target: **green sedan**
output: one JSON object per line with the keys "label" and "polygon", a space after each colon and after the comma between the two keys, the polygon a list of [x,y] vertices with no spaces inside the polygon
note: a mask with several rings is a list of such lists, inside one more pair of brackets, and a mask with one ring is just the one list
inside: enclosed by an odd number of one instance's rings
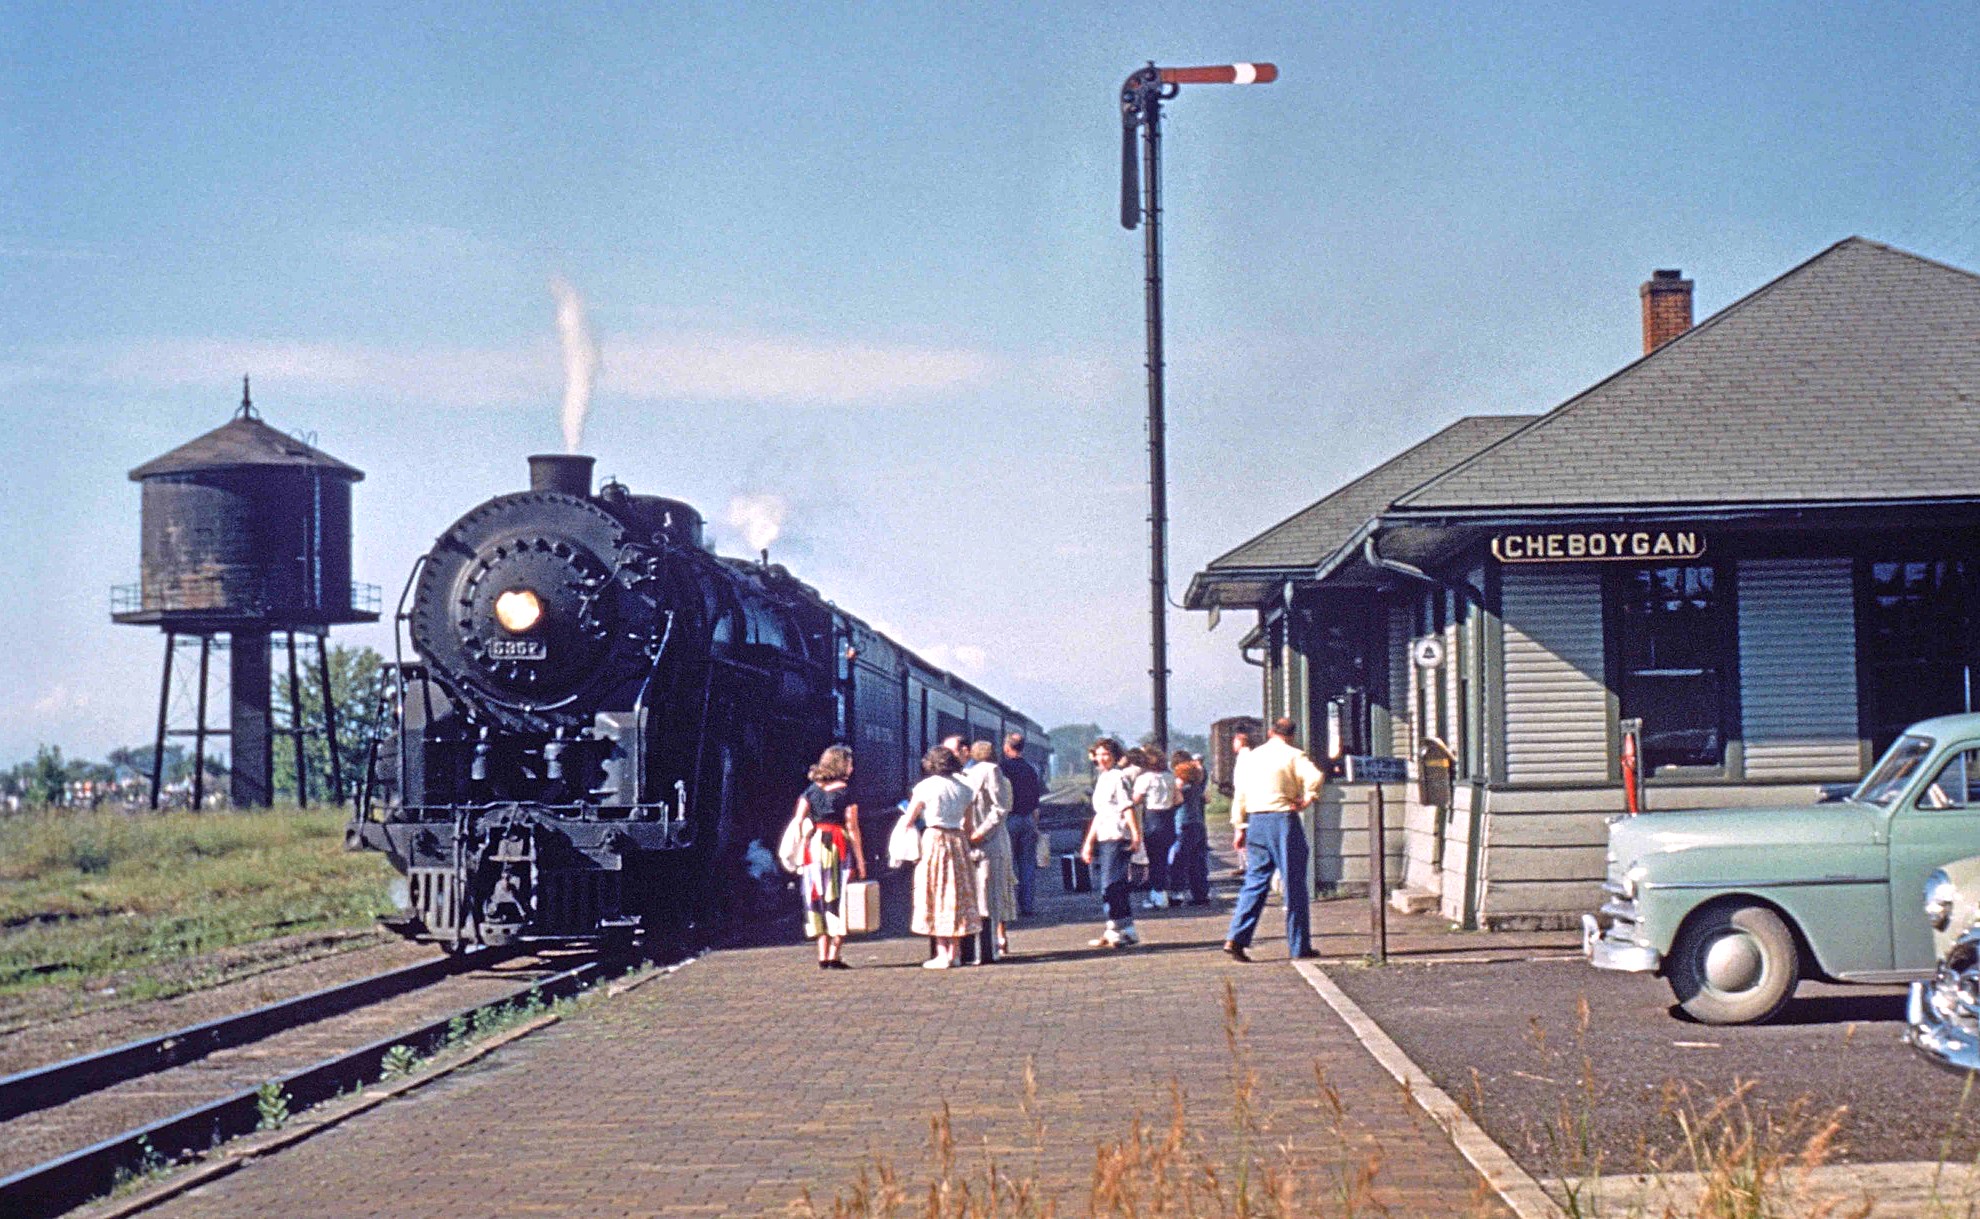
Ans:
{"label": "green sedan", "polygon": [[1685,1012],[1706,1024],[1762,1022],[1779,1012],[1803,976],[1838,982],[1895,983],[1929,976],[1937,960],[1932,930],[1918,906],[1928,876],[1947,862],[1980,853],[1980,714],[1921,720],[1898,739],[1855,790],[1838,802],[1776,808],[1654,812],[1612,820],[1601,914],[1584,916],[1584,952],[1596,968],[1664,975]]}

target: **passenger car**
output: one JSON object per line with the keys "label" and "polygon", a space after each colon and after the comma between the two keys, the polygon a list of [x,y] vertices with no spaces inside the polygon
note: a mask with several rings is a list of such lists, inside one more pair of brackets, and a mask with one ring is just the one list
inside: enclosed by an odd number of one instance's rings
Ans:
{"label": "passenger car", "polygon": [[1940,963],[1931,979],[1912,982],[1908,1002],[1905,1041],[1939,1064],[1962,1071],[1980,1070],[1980,924],[1980,855],[1950,863],[1930,875],[1924,887],[1924,917],[1933,930]]}
{"label": "passenger car", "polygon": [[1846,982],[1889,983],[1928,975],[1936,959],[1931,930],[1915,905],[1929,875],[1950,861],[1980,853],[1980,714],[1921,720],[1896,740],[1863,781],[1843,801],[1776,808],[1654,812],[1612,820],[1602,913],[1584,916],[1584,952],[1596,968],[1662,974],[1686,1013],[1708,1024],[1765,1021],[1779,1011],[1803,976]]}

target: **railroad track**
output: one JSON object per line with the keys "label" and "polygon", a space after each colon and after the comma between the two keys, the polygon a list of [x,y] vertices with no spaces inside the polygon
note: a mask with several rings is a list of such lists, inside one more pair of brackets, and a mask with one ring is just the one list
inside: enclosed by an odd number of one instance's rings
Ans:
{"label": "railroad track", "polygon": [[607,961],[588,953],[537,954],[505,950],[420,963],[101,1051],[0,1078],[0,1215],[20,1219],[56,1215],[112,1190],[125,1175],[207,1149],[262,1124],[266,1095],[280,1095],[292,1113],[379,1079],[387,1054],[401,1045],[422,1056],[441,1046],[482,1015],[536,994],[546,999],[562,998],[606,976]]}

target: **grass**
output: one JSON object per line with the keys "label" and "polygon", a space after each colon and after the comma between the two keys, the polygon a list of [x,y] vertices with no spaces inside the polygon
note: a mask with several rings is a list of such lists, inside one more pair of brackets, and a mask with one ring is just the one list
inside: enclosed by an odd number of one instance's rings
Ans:
{"label": "grass", "polygon": [[85,988],[127,971],[140,971],[123,989],[130,998],[169,993],[176,984],[140,972],[221,949],[300,932],[365,925],[393,908],[388,893],[393,874],[380,855],[346,853],[341,846],[345,813],[335,808],[279,808],[248,812],[152,812],[36,810],[0,817],[0,996],[45,987]]}
{"label": "grass", "polygon": [[[1315,1063],[1312,1105],[1322,1117],[1323,1136],[1306,1140],[1304,1163],[1273,1137],[1232,985],[1225,983],[1224,1022],[1229,1060],[1228,1116],[1206,1124],[1187,1109],[1173,1082],[1167,1122],[1147,1123],[1137,1115],[1119,1137],[1095,1143],[1091,1176],[1083,1190],[1048,1182],[1043,1166],[1049,1144],[1037,1104],[1038,1082],[1027,1063],[1020,1104],[1032,1162],[1020,1166],[990,1150],[960,1146],[946,1101],[930,1119],[925,1167],[904,1168],[881,1156],[868,1157],[825,1204],[805,1192],[788,1209],[798,1219],[1044,1219],[1063,1214],[1141,1219],[1277,1219],[1294,1216],[1356,1217],[1397,1214],[1380,1196],[1386,1153],[1359,1132],[1350,1107]],[[1749,1081],[1717,1097],[1699,1097],[1679,1082],[1666,1085],[1662,1111],[1677,1153],[1645,1165],[1647,1184],[1635,1193],[1600,1188],[1605,1172],[1592,1059],[1579,1053],[1581,1077],[1552,1115],[1537,1115],[1548,1128],[1537,1150],[1552,1172],[1548,1192],[1566,1219],[1864,1219],[1879,1212],[1876,1198],[1838,1193],[1816,1171],[1833,1161],[1844,1134],[1848,1110],[1808,1098],[1774,1109],[1757,1103]],[[1927,1219],[1976,1219],[1980,1196],[1935,1179],[1921,1208],[1903,1211]],[[1481,1180],[1478,1193],[1452,1215],[1503,1213]],[[1941,1177],[1949,1167],[1950,1142],[1940,1148]],[[1585,1037],[1589,1016],[1582,1005],[1579,1034]],[[1315,1145],[1335,1153],[1314,1158]]]}
{"label": "grass", "polygon": [[[979,1150],[960,1148],[946,1102],[930,1119],[926,1171],[904,1171],[885,1158],[873,1157],[824,1205],[805,1192],[788,1209],[798,1219],[1043,1219],[1063,1214],[1145,1219],[1291,1219],[1295,1216],[1344,1219],[1393,1213],[1375,1195],[1383,1158],[1357,1132],[1340,1095],[1316,1063],[1313,1096],[1306,1103],[1320,1113],[1325,1131],[1318,1145],[1330,1150],[1316,1167],[1308,1145],[1304,1165],[1275,1137],[1232,983],[1224,984],[1223,1021],[1228,1058],[1228,1123],[1193,1120],[1178,1084],[1171,1082],[1167,1119],[1150,1123],[1137,1116],[1118,1137],[1095,1144],[1092,1171],[1083,1197],[1047,1183],[1042,1165],[1051,1144],[1038,1104],[1038,1082],[1028,1062],[1020,1102],[1032,1163],[1021,1166],[999,1159],[987,1144]],[[1474,1214],[1492,1214],[1492,1201],[1482,1188],[1465,1209]]]}
{"label": "grass", "polygon": [[[1640,1138],[1630,1164],[1615,1164],[1605,1155],[1596,1067],[1585,1046],[1592,1014],[1585,996],[1578,1004],[1574,1038],[1567,1052],[1577,1073],[1551,1114],[1539,1114],[1530,1146],[1545,1165],[1550,1195],[1568,1219],[1865,1219],[1876,1212],[1878,1199],[1844,1191],[1817,1171],[1831,1164],[1843,1145],[1850,1109],[1805,1095],[1783,1104],[1766,1104],[1756,1097],[1756,1081],[1736,1079],[1723,1095],[1702,1095],[1683,1081],[1669,1080],[1662,1087],[1657,1119],[1663,1129]],[[1937,1166],[1922,1210],[1906,1210],[1928,1219],[1973,1219],[1980,1214],[1980,1196],[1948,1179],[1954,1134],[1964,1123],[1971,1078],[1956,1111],[1947,1116],[1947,1136],[1938,1148]],[[1536,1023],[1528,1038],[1545,1054],[1545,1033]],[[1483,1091],[1473,1071],[1473,1110],[1482,1109]]]}

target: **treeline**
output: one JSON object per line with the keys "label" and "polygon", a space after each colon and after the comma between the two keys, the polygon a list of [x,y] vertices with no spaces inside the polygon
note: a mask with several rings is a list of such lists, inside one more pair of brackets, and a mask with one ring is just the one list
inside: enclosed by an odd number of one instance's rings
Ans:
{"label": "treeline", "polygon": [[[387,666],[373,648],[332,645],[328,651],[331,702],[336,710],[335,746],[328,731],[322,676],[313,664],[302,669],[298,699],[310,801],[320,802],[330,799],[333,746],[348,797],[362,780],[369,743],[385,722]],[[41,744],[32,757],[0,771],[0,798],[7,806],[137,804],[148,800],[154,753],[152,743],[115,748],[100,760],[66,756],[60,746]],[[285,730],[293,722],[286,681],[276,681],[272,720],[278,731],[273,743],[274,792],[278,800],[295,800],[301,795],[293,739]],[[182,807],[190,803],[194,765],[192,750],[175,738],[163,747],[162,804]],[[210,807],[224,801],[228,771],[224,736],[209,739],[204,765],[206,805]]]}
{"label": "treeline", "polygon": [[[1111,737],[1131,744],[1150,745],[1155,741],[1152,733],[1145,733],[1137,737],[1130,733],[1110,731],[1095,723],[1061,725],[1048,731],[1053,753],[1053,776],[1091,778],[1094,772],[1087,752],[1092,742],[1103,737]],[[1201,755],[1207,754],[1209,748],[1208,737],[1201,734],[1183,732],[1171,726],[1168,746],[1173,751],[1178,749]]]}

